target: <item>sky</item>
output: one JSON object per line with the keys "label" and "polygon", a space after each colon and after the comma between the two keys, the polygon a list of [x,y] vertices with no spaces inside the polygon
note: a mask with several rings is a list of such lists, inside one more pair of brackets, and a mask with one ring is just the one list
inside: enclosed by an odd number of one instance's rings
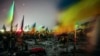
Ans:
{"label": "sky", "polygon": [[[60,10],[64,10],[62,9],[70,7],[72,4],[79,2],[79,0],[14,0],[15,4],[14,19],[14,25],[18,24],[20,28],[20,24],[23,16],[24,14],[25,21],[24,26],[29,25],[31,25],[35,23],[36,21],[37,27],[38,27],[43,25],[49,28],[50,29],[51,29],[55,26],[57,18],[57,16]],[[1,29],[3,24],[4,24],[9,28],[10,25],[6,24],[6,22],[5,22],[7,19],[8,13],[11,6],[13,2],[13,0],[0,0],[0,27]]]}
{"label": "sky", "polygon": [[[36,27],[39,28],[37,27],[43,26],[48,27],[50,29],[54,28],[55,26],[58,22],[62,24],[63,25],[65,25],[60,29],[64,28],[67,29],[69,27],[70,29],[73,28],[75,23],[80,21],[81,20],[90,18],[99,13],[100,13],[99,9],[100,9],[100,7],[99,7],[100,1],[98,0],[93,1],[95,0],[14,0],[15,4],[14,17],[14,23],[13,25],[19,24],[18,25],[20,28],[21,21],[23,17],[24,14],[24,20],[25,18],[24,25],[24,26],[29,25],[31,26],[32,24],[36,23]],[[3,24],[4,24],[9,28],[10,25],[6,24],[6,22],[9,10],[13,2],[13,0],[0,0],[0,27],[1,29]],[[59,27],[60,27],[60,25],[56,25]]]}
{"label": "sky", "polygon": [[[25,18],[24,25],[24,26],[29,25],[30,25],[30,26],[36,22],[37,26],[37,27],[42,26],[48,27],[50,29],[54,27],[56,19],[56,16],[58,12],[57,6],[58,2],[58,0],[14,0],[15,1],[15,5],[14,18],[14,24],[13,25],[19,24],[18,25],[20,28],[21,21],[24,14],[24,20]],[[7,25],[5,22],[7,19],[7,15],[9,14],[7,14],[12,4],[12,2],[13,0],[0,0],[0,27],[1,29],[3,24],[4,24],[8,27],[11,25]]]}

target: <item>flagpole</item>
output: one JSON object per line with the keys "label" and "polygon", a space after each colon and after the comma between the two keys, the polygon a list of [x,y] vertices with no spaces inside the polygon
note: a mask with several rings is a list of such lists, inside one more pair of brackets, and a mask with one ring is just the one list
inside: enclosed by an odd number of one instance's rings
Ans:
{"label": "flagpole", "polygon": [[76,40],[77,42],[76,38],[77,40],[77,34],[76,30],[78,26],[79,25],[75,25],[74,34],[74,56],[76,56]]}
{"label": "flagpole", "polygon": [[13,1],[12,5],[9,12],[10,12],[9,16],[12,17],[8,20],[10,20],[10,25],[11,23],[10,30],[10,42],[9,47],[12,48],[12,46],[11,42],[13,37],[12,38],[13,33],[12,35],[13,31],[13,27],[14,15],[15,6],[15,2]]}

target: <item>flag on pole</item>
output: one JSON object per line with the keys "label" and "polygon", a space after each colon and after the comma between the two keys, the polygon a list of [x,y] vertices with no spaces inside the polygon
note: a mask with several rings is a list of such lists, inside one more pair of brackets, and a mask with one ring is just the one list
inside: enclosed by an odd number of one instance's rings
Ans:
{"label": "flag on pole", "polygon": [[25,29],[29,28],[27,27],[29,26],[25,26]]}
{"label": "flag on pole", "polygon": [[32,26],[32,31],[31,29],[32,33],[31,31],[32,35],[36,30],[35,28],[36,26],[36,21]]}
{"label": "flag on pole", "polygon": [[47,33],[49,30],[47,26],[46,31]]}
{"label": "flag on pole", "polygon": [[45,31],[45,26],[42,26],[41,28],[41,32]]}
{"label": "flag on pole", "polygon": [[24,21],[24,15],[21,23],[21,29],[23,32]]}
{"label": "flag on pole", "polygon": [[6,26],[4,24],[3,27],[2,27],[5,32],[6,30]]}
{"label": "flag on pole", "polygon": [[17,29],[18,25],[18,24],[16,24],[15,26]]}
{"label": "flag on pole", "polygon": [[33,28],[37,27],[36,26],[36,22],[35,22],[32,27]]}
{"label": "flag on pole", "polygon": [[11,26],[10,30],[12,33],[13,29],[13,25],[14,17],[14,13],[15,3],[14,0],[11,6],[9,11],[8,16],[7,24],[11,24]]}
{"label": "flag on pole", "polygon": [[28,30],[32,30],[31,29],[30,25],[27,26]]}
{"label": "flag on pole", "polygon": [[15,31],[17,31],[18,25],[17,23],[15,26]]}
{"label": "flag on pole", "polygon": [[42,26],[42,28],[45,28],[45,26]]}

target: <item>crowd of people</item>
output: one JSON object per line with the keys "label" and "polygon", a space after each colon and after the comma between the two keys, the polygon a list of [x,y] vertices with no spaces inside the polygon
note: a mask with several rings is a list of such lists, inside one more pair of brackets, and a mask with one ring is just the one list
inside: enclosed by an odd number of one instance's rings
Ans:
{"label": "crowd of people", "polygon": [[[90,23],[89,26],[87,22],[85,25],[85,26],[88,25],[88,27],[82,28],[80,28],[74,31],[67,33],[67,32],[60,34],[54,34],[54,32],[49,32],[51,31],[45,30],[40,32],[38,31],[33,31],[36,29],[32,29],[34,30],[30,32],[31,31],[24,32],[26,31],[21,30],[23,31],[8,31],[0,32],[0,55],[3,55],[1,56],[5,55],[8,56],[6,55],[11,55],[11,56],[15,55],[16,52],[16,56],[18,55],[19,56],[27,55],[27,56],[33,53],[29,50],[30,46],[29,48],[28,43],[24,42],[27,40],[31,40],[30,39],[34,40],[34,44],[35,43],[34,45],[38,45],[41,44],[38,42],[48,41],[52,41],[55,45],[59,43],[59,45],[60,44],[63,46],[61,47],[66,47],[66,51],[69,52],[68,48],[69,49],[71,48],[67,47],[71,45],[74,47],[70,50],[72,53],[70,53],[79,56],[75,53],[81,53],[83,56],[88,54],[89,52],[87,49],[87,45],[89,44],[89,40],[87,34],[89,32],[93,30],[93,27],[92,29]],[[32,51],[34,50],[36,50],[34,51],[38,50],[40,51],[37,51],[41,53],[42,51],[43,54],[42,55],[39,54],[38,56],[43,56],[43,55],[44,54],[46,55],[47,50],[46,52],[45,49],[38,48],[34,49],[33,47]],[[57,41],[58,43],[56,43],[55,42]],[[63,54],[59,55],[61,56]],[[62,52],[65,53],[67,52]],[[51,40],[55,40],[53,41]],[[36,52],[35,54],[37,54]],[[22,52],[23,51],[25,52]],[[6,53],[8,54],[5,54]]]}
{"label": "crowd of people", "polygon": [[[36,31],[35,33],[25,32],[19,32],[21,31],[15,32],[7,32],[7,31],[3,33],[1,31],[0,34],[0,38],[1,36],[0,41],[0,55],[3,55],[3,52],[6,51],[11,55],[14,55],[14,53],[19,52],[17,54],[21,53],[22,50],[23,51],[28,51],[28,45],[25,41],[25,40],[32,39],[34,40],[36,45],[40,44],[37,42],[42,41],[53,39],[56,41],[57,41],[61,44],[66,47],[66,44],[67,46],[70,41],[71,43],[72,41],[73,45],[77,45],[79,41],[80,42],[84,41],[85,43],[86,37],[86,36],[83,30],[79,29],[78,31],[77,29],[77,39],[76,37],[77,42],[76,40],[77,44],[74,44],[75,40],[74,36],[74,32],[68,33],[69,34],[63,33],[64,34],[54,35],[53,33],[44,31],[45,32],[40,32]],[[29,52],[26,54],[29,55]],[[42,52],[47,53],[45,51]],[[19,54],[21,55],[23,54]]]}

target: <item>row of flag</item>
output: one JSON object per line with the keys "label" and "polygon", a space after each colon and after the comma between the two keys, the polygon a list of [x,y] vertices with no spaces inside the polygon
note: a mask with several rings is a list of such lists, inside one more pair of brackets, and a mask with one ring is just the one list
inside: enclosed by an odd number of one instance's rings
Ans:
{"label": "row of flag", "polygon": [[[23,18],[21,22],[21,25],[19,29],[18,29],[18,25],[17,23],[14,27],[11,23],[10,31],[13,32],[11,31],[15,31],[19,30],[20,29],[21,31],[25,31],[27,28],[28,30],[27,31],[33,31],[33,32],[37,31],[36,28],[36,24],[35,22],[32,26],[28,25],[24,27],[24,15]],[[41,32],[42,30],[49,31],[48,27],[42,26],[41,28]],[[5,32],[7,28],[6,29],[5,23],[2,27],[2,28]]]}

